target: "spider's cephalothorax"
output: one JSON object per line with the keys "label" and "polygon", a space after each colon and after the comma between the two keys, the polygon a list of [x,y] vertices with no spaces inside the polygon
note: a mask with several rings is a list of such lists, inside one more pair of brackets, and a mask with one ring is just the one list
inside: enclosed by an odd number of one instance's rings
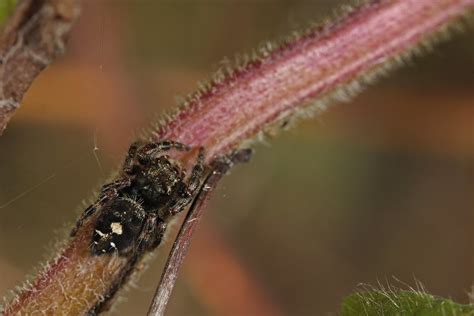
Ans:
{"label": "spider's cephalothorax", "polygon": [[95,212],[100,210],[92,235],[91,250],[94,255],[98,255],[116,252],[120,255],[126,255],[138,251],[152,250],[160,243],[166,228],[167,219],[171,216],[182,211],[193,199],[197,192],[203,177],[204,169],[203,163],[204,159],[203,148],[199,150],[197,161],[192,170],[190,176],[186,177],[185,172],[181,166],[162,153],[171,149],[188,152],[190,148],[180,143],[168,141],[153,143],[135,142],[130,148],[122,170],[117,180],[102,187],[100,196],[96,202],[88,208],[80,222]]}

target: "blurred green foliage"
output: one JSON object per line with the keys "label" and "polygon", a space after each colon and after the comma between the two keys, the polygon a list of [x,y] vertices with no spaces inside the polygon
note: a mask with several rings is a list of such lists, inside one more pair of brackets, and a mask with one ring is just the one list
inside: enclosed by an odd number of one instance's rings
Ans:
{"label": "blurred green foliage", "polygon": [[458,304],[449,299],[439,298],[423,292],[417,291],[396,291],[372,290],[370,291],[358,292],[345,299],[342,306],[341,316],[364,315],[370,316],[373,315],[407,315],[430,316],[461,316],[474,315],[474,305],[470,304],[468,305]]}
{"label": "blurred green foliage", "polygon": [[3,0],[1,1],[0,2],[0,26],[1,26],[12,11],[15,6],[16,6],[17,2],[17,0]]}

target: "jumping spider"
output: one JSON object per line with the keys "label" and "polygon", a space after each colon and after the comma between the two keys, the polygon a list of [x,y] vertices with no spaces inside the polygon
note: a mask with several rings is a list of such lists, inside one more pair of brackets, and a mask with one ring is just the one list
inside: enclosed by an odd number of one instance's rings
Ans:
{"label": "jumping spider", "polygon": [[83,217],[78,223],[78,228],[85,219],[100,210],[94,229],[90,248],[93,255],[102,255],[116,252],[120,255],[126,256],[135,252],[141,252],[153,249],[160,244],[166,229],[167,221],[170,217],[182,211],[195,197],[200,187],[204,174],[204,151],[202,146],[199,150],[196,162],[192,169],[190,176],[186,178],[185,172],[180,165],[164,153],[172,149],[180,151],[190,151],[190,147],[174,141],[165,140],[160,142],[135,142],[130,147],[122,169],[117,180],[102,187],[98,200],[85,210]]}

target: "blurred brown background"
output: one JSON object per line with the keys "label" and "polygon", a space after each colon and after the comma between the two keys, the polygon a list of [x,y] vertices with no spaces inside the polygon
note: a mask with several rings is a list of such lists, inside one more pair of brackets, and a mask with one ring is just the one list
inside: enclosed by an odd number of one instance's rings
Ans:
{"label": "blurred brown background", "polygon": [[[223,183],[213,199],[192,247],[168,310],[168,315],[327,315],[338,313],[340,301],[361,283],[415,286],[418,279],[429,292],[466,303],[474,275],[474,33],[472,28],[421,58],[415,58],[411,63],[367,90],[348,104],[334,105],[323,115],[303,123],[266,144],[259,145],[252,163],[237,168]],[[150,122],[150,118],[175,104],[174,96],[192,91],[199,79],[206,79],[224,57],[248,51],[266,39],[274,39],[329,14],[339,3],[335,1],[190,1],[99,1],[85,0],[82,18],[74,30],[67,55],[43,73],[33,86],[0,142],[0,293],[6,293],[23,279],[47,255],[64,228],[75,220],[81,200],[89,196],[121,162],[133,135]],[[163,247],[149,269],[112,315],[143,315],[148,307],[169,246]]]}

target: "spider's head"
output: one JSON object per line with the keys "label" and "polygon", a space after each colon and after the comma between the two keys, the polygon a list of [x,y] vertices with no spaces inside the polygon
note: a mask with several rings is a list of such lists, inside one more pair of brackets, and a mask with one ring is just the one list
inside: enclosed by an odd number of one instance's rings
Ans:
{"label": "spider's head", "polygon": [[157,159],[149,166],[143,169],[137,173],[132,184],[134,191],[138,198],[144,201],[145,205],[149,205],[153,207],[159,207],[168,201],[174,194],[176,190],[181,190],[183,180],[185,176],[178,166],[171,162],[165,155]]}

